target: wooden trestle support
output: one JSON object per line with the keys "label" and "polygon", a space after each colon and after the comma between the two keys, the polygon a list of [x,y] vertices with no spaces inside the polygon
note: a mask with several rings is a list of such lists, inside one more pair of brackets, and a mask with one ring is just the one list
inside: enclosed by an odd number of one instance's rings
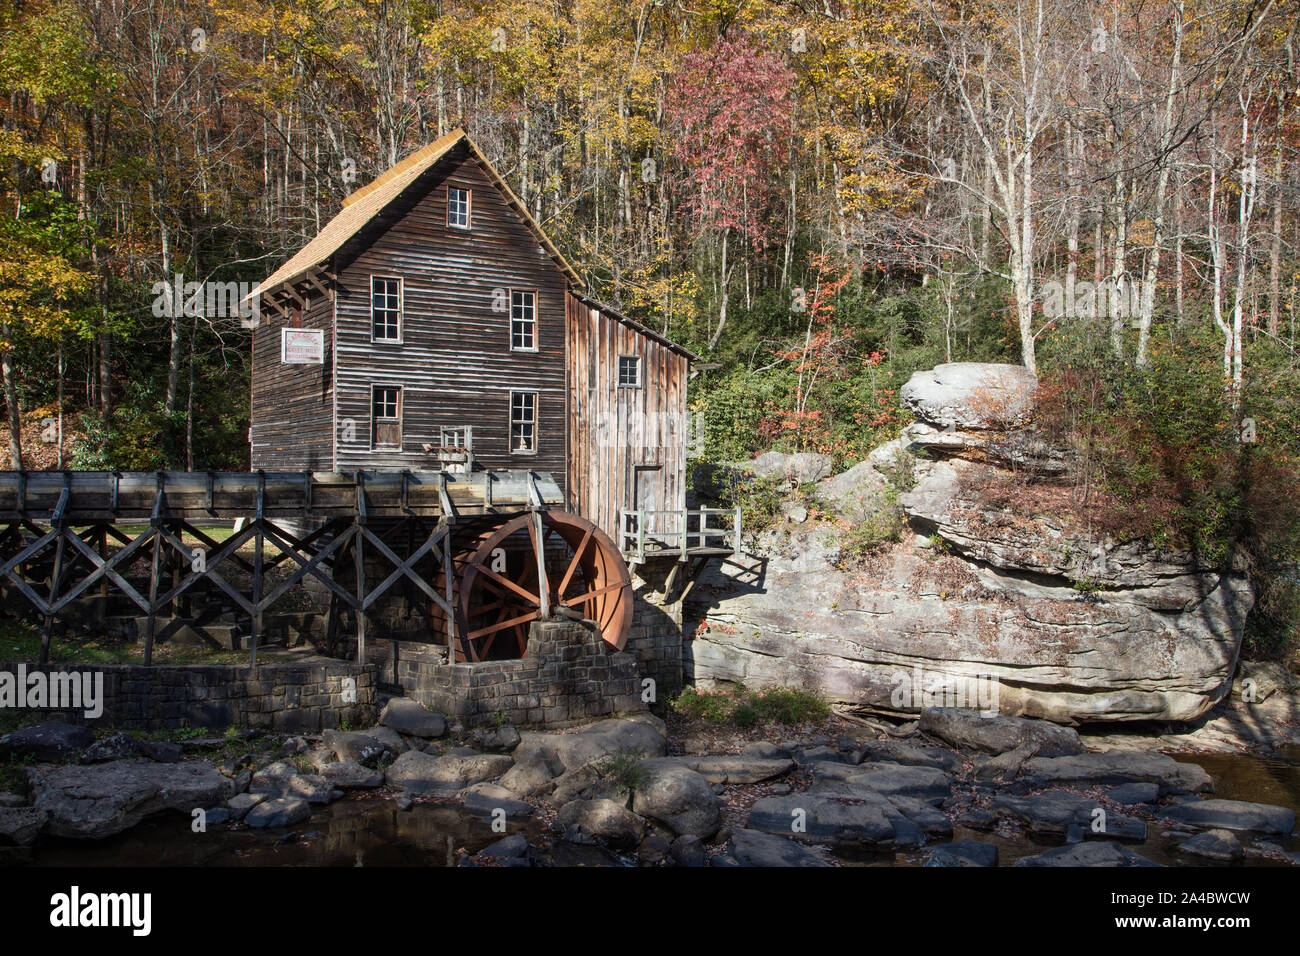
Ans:
{"label": "wooden trestle support", "polygon": [[[256,667],[264,614],[289,590],[311,578],[327,591],[330,603],[328,646],[334,651],[341,611],[350,611],[356,624],[357,661],[366,661],[367,620],[377,603],[399,585],[430,609],[428,639],[448,646],[448,661],[469,661],[524,655],[529,621],[559,615],[593,620],[611,647],[622,648],[630,628],[632,595],[629,571],[613,542],[586,519],[561,511],[563,495],[549,475],[520,471],[478,472],[468,476],[441,472],[267,473],[0,472],[0,584],[18,591],[41,619],[41,664],[48,663],[54,621],[89,591],[107,599],[113,590],[129,599],[145,615],[144,662],[152,663],[154,647],[185,624],[200,632],[222,612],[213,600],[196,609],[194,598],[226,596],[250,619],[249,662]],[[226,541],[215,540],[199,524],[242,519]],[[379,558],[393,569],[375,585],[367,582],[367,561]],[[268,582],[268,572],[287,562],[294,569],[287,577]],[[240,553],[251,542],[252,558]],[[137,571],[148,560],[147,578]]]}

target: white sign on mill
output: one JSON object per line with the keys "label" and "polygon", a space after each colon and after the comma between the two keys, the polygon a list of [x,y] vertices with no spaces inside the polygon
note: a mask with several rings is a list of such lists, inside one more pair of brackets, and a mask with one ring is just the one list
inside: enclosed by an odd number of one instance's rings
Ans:
{"label": "white sign on mill", "polygon": [[282,328],[282,363],[291,364],[324,364],[324,341],[323,330],[315,330],[288,328]]}

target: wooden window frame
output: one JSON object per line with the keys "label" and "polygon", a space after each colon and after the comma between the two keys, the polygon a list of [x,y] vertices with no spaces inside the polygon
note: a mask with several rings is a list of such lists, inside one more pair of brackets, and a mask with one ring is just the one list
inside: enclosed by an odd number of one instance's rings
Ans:
{"label": "wooden window frame", "polygon": [[[510,455],[518,455],[537,456],[540,443],[540,394],[537,390],[519,389],[511,389],[509,393],[507,439]],[[529,449],[515,449],[513,438],[515,421],[514,416],[514,399],[516,395],[531,395],[533,399],[532,409],[533,419],[531,423],[533,427],[533,447]]]}
{"label": "wooden window frame", "polygon": [[[539,291],[535,289],[518,289],[510,288],[509,293],[508,313],[509,321],[509,337],[510,351],[517,352],[536,353],[540,351],[539,343],[540,333],[539,302],[540,298]],[[514,294],[532,295],[532,346],[516,346],[514,332],[515,325],[514,306]]]}
{"label": "wooden window frame", "polygon": [[[405,311],[404,306],[404,282],[403,277],[383,274],[371,274],[369,288],[370,318],[371,344],[390,344],[399,345],[403,344]],[[378,280],[392,280],[397,282],[397,338],[376,338],[375,331],[374,282]]]}
{"label": "wooden window frame", "polygon": [[[371,383],[370,388],[370,451],[402,451],[404,447],[404,389],[402,385],[383,383]],[[377,426],[380,420],[375,408],[376,394],[379,389],[393,389],[396,393],[396,413],[395,420],[397,425],[398,441],[394,444],[379,444],[377,437]],[[385,416],[383,420],[387,422],[394,420]]]}
{"label": "wooden window frame", "polygon": [[[617,388],[643,388],[643,366],[642,357],[638,354],[619,354],[617,358],[615,371]],[[636,382],[632,384],[623,383],[622,369],[624,360],[634,360],[636,372]]]}
{"label": "wooden window frame", "polygon": [[[472,203],[472,191],[471,187],[452,184],[448,184],[446,199],[446,224],[449,229],[455,229],[465,231],[471,231],[473,218]],[[453,223],[451,219],[451,193],[452,189],[461,191],[465,193],[465,225]]]}

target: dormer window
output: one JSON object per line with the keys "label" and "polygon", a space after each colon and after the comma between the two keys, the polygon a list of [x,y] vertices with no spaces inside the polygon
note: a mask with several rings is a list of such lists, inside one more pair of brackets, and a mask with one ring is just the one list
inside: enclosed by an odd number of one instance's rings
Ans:
{"label": "dormer window", "polygon": [[401,342],[402,284],[400,279],[394,277],[372,276],[371,302],[372,306],[372,342]]}
{"label": "dormer window", "polygon": [[449,227],[469,230],[470,226],[470,205],[471,197],[470,190],[457,187],[449,187],[447,205],[447,223]]}

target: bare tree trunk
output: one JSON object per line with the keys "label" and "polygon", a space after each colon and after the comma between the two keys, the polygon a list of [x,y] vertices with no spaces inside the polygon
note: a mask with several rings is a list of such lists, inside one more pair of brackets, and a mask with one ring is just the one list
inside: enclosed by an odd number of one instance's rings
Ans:
{"label": "bare tree trunk", "polygon": [[[8,432],[10,469],[15,470],[22,470],[22,450],[21,423],[14,371],[12,349],[6,347],[0,359],[0,369],[2,373],[9,427]],[[0,328],[0,333],[6,343],[10,343],[12,334],[10,325],[6,320]]]}

